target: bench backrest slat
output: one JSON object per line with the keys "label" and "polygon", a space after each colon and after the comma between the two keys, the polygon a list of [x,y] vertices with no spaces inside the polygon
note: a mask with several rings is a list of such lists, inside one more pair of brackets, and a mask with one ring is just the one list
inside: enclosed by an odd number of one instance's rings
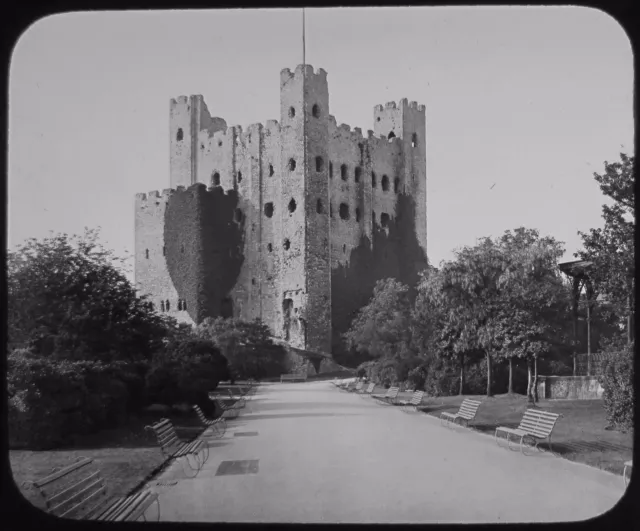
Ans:
{"label": "bench backrest slat", "polygon": [[[90,498],[98,492],[104,489],[103,479],[98,475],[97,479],[91,483],[79,491],[69,496],[51,508],[51,512],[55,514],[58,511],[63,507],[67,506],[70,502],[80,501],[74,508],[78,507],[85,503]],[[67,490],[66,494],[68,494],[73,488]],[[78,485],[74,485],[75,488]],[[84,499],[83,496],[87,496]]]}
{"label": "bench backrest slat", "polygon": [[418,405],[421,403],[425,393],[424,391],[418,391],[414,393],[410,403],[412,404],[410,405]]}
{"label": "bench backrest slat", "polygon": [[458,411],[457,415],[464,418],[468,420],[473,420],[476,415],[481,402],[470,399],[464,399]]}
{"label": "bench backrest slat", "polygon": [[102,506],[106,500],[107,492],[105,483],[99,469],[93,465],[94,461],[90,458],[84,458],[40,480],[33,481],[33,485],[39,490],[45,501],[47,509],[50,513],[60,517],[81,518],[86,517],[88,505],[96,500],[98,506]]}
{"label": "bench backrest slat", "polygon": [[518,429],[532,433],[540,437],[548,437],[552,431],[560,415],[559,414],[538,410],[527,409],[524,414],[519,426]]}
{"label": "bench backrest slat", "polygon": [[367,393],[371,393],[375,387],[375,385],[374,383],[370,383],[367,388],[366,391]]}
{"label": "bench backrest slat", "polygon": [[100,472],[97,470],[76,483],[57,493],[52,496],[48,499],[49,503],[52,505],[61,499],[64,500],[54,507],[57,508],[73,499],[77,497],[78,493],[75,494],[66,499],[65,500],[65,496],[71,493],[85,484],[97,478],[100,479]]}
{"label": "bench backrest slat", "polygon": [[167,419],[163,419],[150,427],[155,433],[159,444],[164,452],[169,451],[177,444],[181,442],[171,422]]}
{"label": "bench backrest slat", "polygon": [[194,405],[193,407],[195,411],[201,422],[206,424],[207,422],[207,420],[203,412],[199,406],[198,405]]}
{"label": "bench backrest slat", "polygon": [[[95,491],[87,497],[74,506],[68,510],[57,516],[64,517],[68,516],[72,514],[77,510],[81,508],[86,507],[87,503],[91,501],[100,494],[106,494],[106,487],[102,486],[100,489]],[[95,505],[89,512],[89,513],[95,510]],[[101,504],[99,503],[96,505],[98,506]]]}
{"label": "bench backrest slat", "polygon": [[34,481],[33,483],[36,487],[41,488],[67,475],[80,468],[88,465],[94,461],[90,458],[86,458],[81,460],[74,464],[64,468],[38,481]]}
{"label": "bench backrest slat", "polygon": [[399,392],[399,387],[390,387],[387,392],[386,395],[387,398],[396,398]]}

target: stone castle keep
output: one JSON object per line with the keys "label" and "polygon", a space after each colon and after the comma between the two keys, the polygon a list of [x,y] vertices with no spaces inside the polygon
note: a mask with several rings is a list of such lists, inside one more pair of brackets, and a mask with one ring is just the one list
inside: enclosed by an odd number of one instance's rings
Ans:
{"label": "stone castle keep", "polygon": [[233,316],[248,320],[259,318],[279,337],[298,349],[327,353],[345,352],[341,337],[360,308],[370,300],[376,280],[390,277],[412,284],[427,262],[426,139],[425,106],[404,99],[373,107],[373,128],[364,137],[360,129],[340,124],[330,115],[327,73],[322,69],[299,65],[294,72],[285,69],[280,72],[280,119],[247,127],[227,126],[224,119],[211,116],[201,95],[180,97],[170,102],[170,189],[135,196],[135,280],[140,293],[148,295],[156,310],[167,312],[182,322],[199,323],[207,317]]}

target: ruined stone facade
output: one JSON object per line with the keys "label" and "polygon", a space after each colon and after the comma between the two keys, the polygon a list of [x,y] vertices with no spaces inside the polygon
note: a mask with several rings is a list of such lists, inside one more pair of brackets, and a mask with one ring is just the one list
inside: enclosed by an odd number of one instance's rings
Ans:
{"label": "ruined stone facade", "polygon": [[293,72],[285,68],[280,75],[280,120],[242,127],[228,127],[223,118],[211,117],[202,96],[182,96],[170,102],[170,189],[136,196],[135,274],[137,287],[161,311],[165,311],[184,322],[197,323],[209,316],[233,316],[249,319],[260,318],[278,336],[297,348],[328,353],[341,348],[340,336],[347,328],[358,309],[369,300],[376,279],[391,277],[414,284],[418,271],[426,266],[427,225],[426,196],[426,129],[425,106],[403,99],[374,107],[372,128],[365,137],[359,129],[340,124],[329,113],[329,94],[326,71],[301,65]]}

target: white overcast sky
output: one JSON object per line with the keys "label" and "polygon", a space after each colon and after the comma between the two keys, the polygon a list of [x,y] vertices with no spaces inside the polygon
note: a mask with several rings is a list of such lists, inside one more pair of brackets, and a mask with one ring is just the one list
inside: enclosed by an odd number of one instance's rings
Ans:
{"label": "white overcast sky", "polygon": [[[606,13],[586,8],[479,7],[423,8],[356,8],[310,9],[306,10],[307,63],[328,72],[330,111],[340,123],[372,130],[374,105],[405,97],[427,105],[428,253],[431,264],[452,258],[454,249],[523,225],[565,242],[567,261],[581,245],[576,231],[601,226],[601,206],[604,201],[592,174],[633,149],[633,63],[631,45],[622,27]],[[134,194],[169,187],[169,98],[201,93],[213,115],[223,117],[229,125],[244,125],[279,118],[279,71],[301,63],[301,9],[243,10],[69,13],[42,19],[26,30],[15,46],[10,69],[9,196],[9,246],[54,232],[82,233],[83,227],[101,227],[103,241],[120,254],[134,249]]]}

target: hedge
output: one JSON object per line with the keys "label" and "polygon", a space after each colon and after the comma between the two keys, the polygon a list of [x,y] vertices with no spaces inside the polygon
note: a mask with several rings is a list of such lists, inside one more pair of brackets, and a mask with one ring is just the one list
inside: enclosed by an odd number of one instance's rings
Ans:
{"label": "hedge", "polygon": [[8,355],[9,426],[10,446],[15,447],[29,447],[35,449],[49,449],[70,443],[75,436],[116,426],[126,415],[129,396],[126,384],[116,376],[122,367],[107,366],[96,362],[78,362],[62,361],[36,357],[28,351],[20,350]]}
{"label": "hedge", "polygon": [[625,432],[633,429],[634,401],[634,362],[633,355],[634,351],[633,343],[617,351],[607,353],[603,365],[602,375],[599,380],[604,390],[603,397],[603,402],[609,427]]}

